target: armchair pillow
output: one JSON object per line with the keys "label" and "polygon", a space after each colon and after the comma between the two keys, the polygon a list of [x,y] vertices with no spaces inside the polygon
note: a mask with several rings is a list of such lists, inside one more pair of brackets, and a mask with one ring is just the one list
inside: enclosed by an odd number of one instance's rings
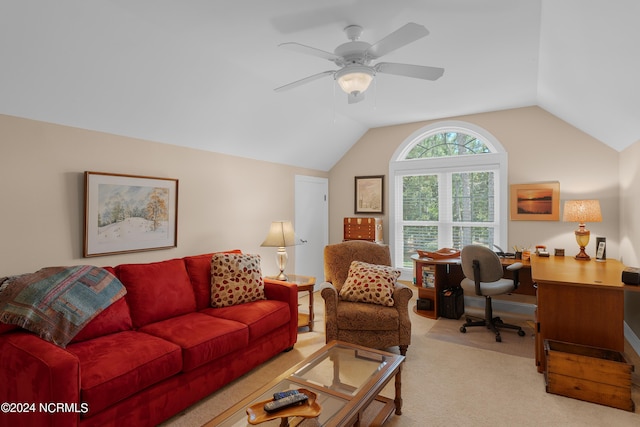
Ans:
{"label": "armchair pillow", "polygon": [[217,253],[212,255],[211,264],[211,306],[217,308],[240,304],[265,299],[264,286],[260,264],[260,255],[229,253]]}
{"label": "armchair pillow", "polygon": [[339,294],[342,299],[347,301],[371,303],[386,306],[394,306],[393,294],[396,280],[400,277],[400,271],[389,266],[371,264],[359,261],[353,261],[350,266],[347,278]]}

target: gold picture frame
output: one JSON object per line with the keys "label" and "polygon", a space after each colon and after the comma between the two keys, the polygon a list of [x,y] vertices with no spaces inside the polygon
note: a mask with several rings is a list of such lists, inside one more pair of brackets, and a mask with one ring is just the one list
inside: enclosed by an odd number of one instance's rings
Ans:
{"label": "gold picture frame", "polygon": [[543,182],[541,183],[519,184],[512,184],[510,187],[510,220],[539,221],[559,221],[560,195],[560,186],[559,182]]}
{"label": "gold picture frame", "polygon": [[172,248],[177,246],[178,179],[84,171],[85,183],[84,247],[83,251],[84,257],[88,257]]}

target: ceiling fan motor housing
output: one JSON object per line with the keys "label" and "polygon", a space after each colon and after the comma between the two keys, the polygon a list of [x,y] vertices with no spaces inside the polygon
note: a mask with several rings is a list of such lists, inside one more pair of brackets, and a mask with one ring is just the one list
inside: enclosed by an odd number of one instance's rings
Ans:
{"label": "ceiling fan motor housing", "polygon": [[336,56],[341,57],[344,61],[336,61],[336,65],[343,66],[353,64],[358,64],[367,65],[371,60],[366,58],[366,51],[372,46],[369,43],[361,41],[352,41],[343,44],[337,47],[334,52]]}

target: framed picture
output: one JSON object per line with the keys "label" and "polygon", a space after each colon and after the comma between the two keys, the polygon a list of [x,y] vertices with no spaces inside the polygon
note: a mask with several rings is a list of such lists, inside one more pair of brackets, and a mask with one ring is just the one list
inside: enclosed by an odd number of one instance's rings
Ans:
{"label": "framed picture", "polygon": [[178,179],[172,179],[85,171],[85,178],[84,256],[88,257],[112,254],[162,249],[176,247],[177,241]]}
{"label": "framed picture", "polygon": [[378,176],[365,176],[355,177],[355,214],[369,214],[374,213],[383,214],[383,191],[384,175]]}
{"label": "framed picture", "polygon": [[547,182],[545,183],[519,184],[514,184],[510,186],[510,216],[511,220],[548,221],[559,221],[559,208],[560,204],[559,195],[560,187],[559,182]]}

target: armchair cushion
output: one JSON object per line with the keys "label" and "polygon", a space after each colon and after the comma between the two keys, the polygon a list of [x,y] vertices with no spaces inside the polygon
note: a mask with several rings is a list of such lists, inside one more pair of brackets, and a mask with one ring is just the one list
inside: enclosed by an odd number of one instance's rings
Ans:
{"label": "armchair cushion", "polygon": [[340,291],[340,297],[346,301],[372,303],[390,307],[394,305],[393,294],[396,280],[400,277],[400,271],[388,266],[371,264],[359,261],[352,261],[346,281]]}
{"label": "armchair cushion", "polygon": [[397,331],[400,325],[399,315],[398,310],[392,307],[385,307],[375,304],[363,304],[355,302],[342,301],[337,308],[337,322],[340,329],[362,331]]}

